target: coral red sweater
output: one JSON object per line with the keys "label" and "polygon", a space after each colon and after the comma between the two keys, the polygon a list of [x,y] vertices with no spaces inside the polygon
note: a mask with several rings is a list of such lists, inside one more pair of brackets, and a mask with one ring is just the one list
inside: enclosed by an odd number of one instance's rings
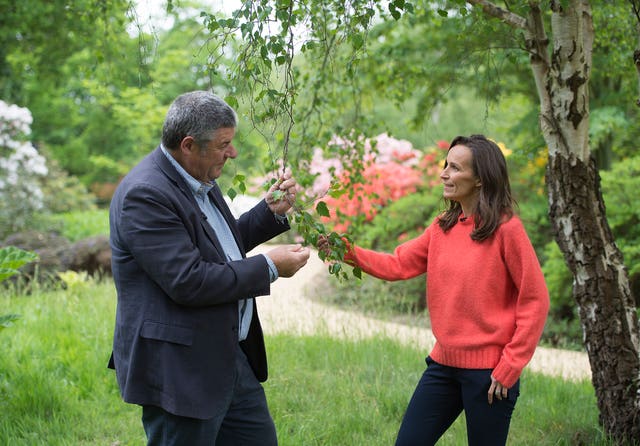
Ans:
{"label": "coral red sweater", "polygon": [[420,236],[397,247],[393,254],[377,252],[353,246],[345,258],[347,262],[358,265],[363,271],[378,278],[391,281],[411,278],[427,272],[427,303],[436,344],[429,355],[437,362],[451,367],[474,369],[493,369],[492,375],[507,388],[514,385],[526,364],[530,361],[543,330],[549,306],[548,291],[535,252],[519,218],[515,216],[500,225],[492,237],[482,242],[473,241],[470,237],[473,226],[473,217],[460,222],[444,233],[435,220]]}

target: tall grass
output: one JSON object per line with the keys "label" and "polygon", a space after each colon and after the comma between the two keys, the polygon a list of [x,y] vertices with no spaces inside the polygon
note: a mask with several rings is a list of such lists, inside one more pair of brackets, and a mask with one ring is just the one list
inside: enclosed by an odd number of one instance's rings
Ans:
{"label": "tall grass", "polygon": [[[141,445],[145,443],[139,408],[121,402],[114,373],[105,367],[110,354],[116,295],[111,281],[99,282],[77,280],[66,289],[50,291],[35,290],[27,296],[4,290],[0,296],[0,313],[18,313],[23,316],[11,327],[0,332],[0,445],[106,445],[110,446]],[[337,340],[324,335],[304,337],[283,334],[267,337],[271,376],[265,387],[282,446],[392,446],[406,405],[424,367],[423,352],[404,347],[386,338],[363,341]],[[526,372],[512,425],[509,445],[608,445],[598,427],[595,398],[589,382],[568,382]],[[464,445],[466,441],[464,421],[461,417],[441,441],[441,445]]]}

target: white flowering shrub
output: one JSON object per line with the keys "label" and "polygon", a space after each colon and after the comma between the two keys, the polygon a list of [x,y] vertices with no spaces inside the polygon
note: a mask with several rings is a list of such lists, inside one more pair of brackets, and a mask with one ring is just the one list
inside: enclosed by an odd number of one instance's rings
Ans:
{"label": "white flowering shrub", "polygon": [[43,193],[40,185],[43,178],[47,175],[48,171],[45,158],[41,156],[33,145],[28,139],[31,132],[32,115],[29,110],[0,100],[0,236],[5,236],[9,234],[26,228],[36,212],[43,209]]}

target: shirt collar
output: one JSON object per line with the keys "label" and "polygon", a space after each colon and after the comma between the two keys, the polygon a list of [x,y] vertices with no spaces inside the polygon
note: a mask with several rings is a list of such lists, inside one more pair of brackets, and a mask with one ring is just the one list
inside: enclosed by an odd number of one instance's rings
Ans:
{"label": "shirt collar", "polygon": [[214,187],[215,181],[209,183],[205,183],[200,181],[196,179],[192,176],[177,162],[173,156],[171,156],[162,143],[160,146],[163,153],[178,172],[185,180],[190,189],[194,195],[206,194]]}

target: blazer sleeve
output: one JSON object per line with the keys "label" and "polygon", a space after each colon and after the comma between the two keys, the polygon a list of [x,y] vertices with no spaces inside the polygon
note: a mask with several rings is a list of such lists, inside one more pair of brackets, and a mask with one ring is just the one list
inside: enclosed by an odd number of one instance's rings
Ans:
{"label": "blazer sleeve", "polygon": [[250,251],[257,246],[270,240],[276,236],[290,229],[288,221],[279,222],[273,213],[269,208],[265,200],[261,200],[255,207],[240,216],[238,220],[238,225],[243,246],[245,252]]}
{"label": "blazer sleeve", "polygon": [[189,306],[207,306],[237,301],[249,297],[268,294],[270,290],[269,269],[264,256],[256,256],[236,261],[227,261],[223,254],[217,250],[204,230],[204,225],[208,224],[189,198],[179,190],[167,190],[161,186],[140,182],[127,190],[112,210],[114,220],[119,223],[115,229],[118,234],[112,234],[112,254],[119,257],[114,264],[125,271],[121,276],[135,281],[135,268],[140,268],[176,303]]}

